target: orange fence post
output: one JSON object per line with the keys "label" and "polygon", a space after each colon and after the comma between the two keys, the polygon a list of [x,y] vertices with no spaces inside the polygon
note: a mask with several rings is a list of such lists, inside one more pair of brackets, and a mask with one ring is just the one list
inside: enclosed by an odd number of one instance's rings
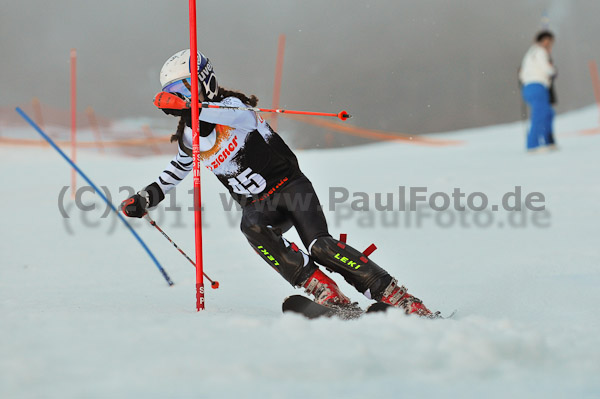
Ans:
{"label": "orange fence post", "polygon": [[92,107],[87,107],[86,112],[90,125],[90,127],[95,137],[97,146],[100,153],[104,153],[104,146],[102,140],[101,134],[95,113]]}
{"label": "orange fence post", "polygon": [[34,113],[34,117],[36,122],[40,127],[42,129],[44,129],[43,116],[39,99],[35,96],[32,100],[32,105]]}

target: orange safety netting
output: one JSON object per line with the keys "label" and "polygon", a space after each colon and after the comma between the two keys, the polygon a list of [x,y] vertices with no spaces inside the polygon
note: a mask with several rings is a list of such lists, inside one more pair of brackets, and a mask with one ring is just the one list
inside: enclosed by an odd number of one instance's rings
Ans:
{"label": "orange safety netting", "polygon": [[[77,114],[77,148],[94,148],[101,152],[109,151],[128,155],[137,156],[166,153],[172,153],[174,144],[170,143],[171,130],[163,128],[152,128],[147,124],[121,126],[107,118],[97,117],[93,109],[89,108],[83,112]],[[297,121],[322,128],[327,131],[349,136],[358,137],[373,141],[400,141],[416,145],[438,146],[461,145],[461,141],[434,138],[363,128],[351,125],[347,122],[330,121],[322,118],[280,114]],[[70,113],[66,110],[42,104],[35,98],[31,104],[26,105],[21,108],[35,120],[37,124],[53,138],[59,146],[70,146]],[[40,147],[47,146],[47,143],[34,135],[28,135],[24,137],[20,134],[15,134],[15,129],[26,127],[25,123],[13,109],[8,107],[0,107],[0,145],[36,146]],[[266,118],[273,116],[265,113]],[[154,132],[162,129],[162,133]]]}

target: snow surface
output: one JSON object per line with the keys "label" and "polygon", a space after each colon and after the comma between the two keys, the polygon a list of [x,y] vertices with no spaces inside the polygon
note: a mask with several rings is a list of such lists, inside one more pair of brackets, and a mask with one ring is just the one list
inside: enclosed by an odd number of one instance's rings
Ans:
{"label": "snow surface", "polygon": [[[443,138],[463,140],[463,146],[427,147],[391,142],[348,149],[299,152],[300,164],[327,205],[330,187],[346,187],[350,192],[395,193],[398,186],[418,186],[451,194],[454,186],[466,193],[485,192],[493,205],[506,192],[520,185],[524,193],[543,192],[546,205],[540,228],[533,225],[533,211],[519,227],[509,226],[507,212],[496,212],[493,225],[484,228],[472,225],[476,215],[467,213],[469,224],[436,225],[434,212],[420,224],[384,226],[381,212],[328,212],[331,234],[348,233],[350,243],[361,250],[374,241],[379,248],[371,257],[392,273],[429,307],[446,313],[459,309],[453,320],[430,321],[395,313],[379,314],[348,322],[330,319],[312,321],[280,312],[281,299],[296,292],[254,254],[237,228],[238,213],[224,211],[219,194],[226,192],[207,170],[203,177],[205,271],[222,285],[217,291],[207,287],[207,311],[195,313],[194,269],[158,232],[142,220],[133,223],[176,283],[169,288],[144,251],[114,216],[100,218],[105,210],[99,198],[88,192],[82,195],[84,204],[97,204],[95,211],[79,211],[67,195],[60,201],[60,192],[71,181],[68,165],[50,148],[0,147],[3,174],[0,197],[4,208],[0,244],[0,398],[57,398],[366,397],[538,397],[579,398],[600,396],[600,344],[598,218],[600,136],[569,133],[597,126],[597,109],[589,108],[559,117],[556,124],[560,151],[534,155],[524,154],[524,125],[519,123],[444,134]],[[136,159],[81,152],[79,165],[98,186],[106,186],[116,204],[128,195],[120,186],[140,188],[154,179],[171,156]],[[188,210],[192,181],[189,177],[177,191],[176,203],[183,207],[183,212],[165,212],[164,206],[152,213],[159,224],[182,248],[193,254],[193,215]],[[369,303],[338,277],[342,290],[364,305]],[[62,203],[71,218],[63,219],[58,204]]]}

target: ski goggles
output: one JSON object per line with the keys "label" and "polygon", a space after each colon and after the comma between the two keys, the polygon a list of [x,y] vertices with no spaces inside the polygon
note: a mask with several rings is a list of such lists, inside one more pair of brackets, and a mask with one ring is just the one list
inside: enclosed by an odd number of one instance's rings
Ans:
{"label": "ski goggles", "polygon": [[184,96],[190,100],[192,96],[191,91],[191,78],[186,78],[171,83],[165,86],[162,90],[169,93],[178,93]]}

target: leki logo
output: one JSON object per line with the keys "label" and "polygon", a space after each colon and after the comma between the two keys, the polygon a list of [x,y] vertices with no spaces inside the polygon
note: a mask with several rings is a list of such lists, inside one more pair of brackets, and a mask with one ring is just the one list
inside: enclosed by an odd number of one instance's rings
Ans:
{"label": "leki logo", "polygon": [[279,264],[275,258],[262,246],[258,246],[257,248],[265,255],[268,260],[272,262],[275,266],[278,266]]}
{"label": "leki logo", "polygon": [[340,255],[340,253],[336,253],[336,254],[334,257],[343,263],[350,267],[356,269],[358,269],[362,266],[359,264],[357,264],[357,262],[352,261],[348,258]]}

